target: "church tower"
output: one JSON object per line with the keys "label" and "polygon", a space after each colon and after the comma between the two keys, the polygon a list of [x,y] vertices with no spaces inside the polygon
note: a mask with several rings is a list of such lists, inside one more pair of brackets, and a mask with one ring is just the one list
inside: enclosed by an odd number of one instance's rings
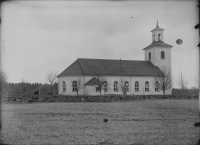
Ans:
{"label": "church tower", "polygon": [[163,34],[164,29],[160,28],[158,25],[158,20],[157,23],[156,28],[155,28],[151,31],[152,33],[152,43],[148,46],[143,49],[145,52],[145,61],[151,61],[153,65],[157,66],[162,70],[164,69],[170,72],[171,74],[171,48],[174,47],[168,44],[164,43],[164,38],[163,40],[164,32]]}

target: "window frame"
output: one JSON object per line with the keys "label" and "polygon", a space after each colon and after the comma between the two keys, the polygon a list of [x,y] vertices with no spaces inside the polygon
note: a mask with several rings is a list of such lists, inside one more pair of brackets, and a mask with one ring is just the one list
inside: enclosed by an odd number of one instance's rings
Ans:
{"label": "window frame", "polygon": [[108,86],[107,81],[104,81],[103,84],[103,88],[104,92],[108,92]]}
{"label": "window frame", "polygon": [[145,92],[150,92],[149,86],[149,82],[147,80],[145,83]]}
{"label": "window frame", "polygon": [[124,85],[126,93],[127,92],[129,92],[129,82],[127,81],[125,81]]}
{"label": "window frame", "polygon": [[137,80],[135,83],[135,92],[139,92],[139,82]]}
{"label": "window frame", "polygon": [[149,52],[149,60],[151,60],[151,52]]}
{"label": "window frame", "polygon": [[66,92],[66,82],[64,80],[62,83],[62,92]]}
{"label": "window frame", "polygon": [[114,83],[113,89],[114,87],[114,92],[118,92],[118,82],[116,80]]}
{"label": "window frame", "polygon": [[161,59],[165,59],[165,52],[163,51],[161,51]]}
{"label": "window frame", "polygon": [[96,87],[96,92],[100,92],[100,88],[98,87]]}
{"label": "window frame", "polygon": [[72,92],[76,92],[77,90],[77,81],[73,81],[72,84]]}
{"label": "window frame", "polygon": [[159,88],[159,83],[157,82],[155,82],[155,92],[159,92],[160,91]]}

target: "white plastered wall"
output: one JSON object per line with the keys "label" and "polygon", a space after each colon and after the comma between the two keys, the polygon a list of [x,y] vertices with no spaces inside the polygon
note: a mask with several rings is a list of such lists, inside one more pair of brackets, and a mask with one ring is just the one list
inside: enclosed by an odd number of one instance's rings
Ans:
{"label": "white plastered wall", "polygon": [[[162,95],[163,93],[162,91],[156,92],[153,84],[154,80],[154,77],[149,76],[121,76],[121,79],[129,82],[129,92],[126,93],[129,95]],[[79,77],[77,76],[75,77],[69,76],[65,77],[59,77],[59,83],[58,87],[59,91],[59,94],[68,95],[77,95],[77,93],[72,91],[72,82],[73,80],[77,80],[77,78],[79,78],[81,79],[83,84],[87,83],[89,80],[93,78],[93,76],[83,76]],[[106,81],[107,79],[108,87],[108,92],[104,92],[103,89],[101,93],[103,95],[106,94],[123,94],[119,87],[118,90],[118,92],[115,92],[114,89],[114,82],[117,81],[120,83],[120,76],[105,76]],[[100,93],[98,92],[96,92],[96,90],[95,86],[89,86],[87,85],[79,91],[79,95],[99,95]],[[65,81],[66,83],[66,92],[63,92],[62,89],[62,82]],[[139,90],[137,93],[135,90],[135,82],[138,81],[139,83]],[[145,82],[148,81],[149,83],[149,90],[147,93],[145,90]],[[167,90],[166,93],[167,94],[171,94],[171,90]]]}

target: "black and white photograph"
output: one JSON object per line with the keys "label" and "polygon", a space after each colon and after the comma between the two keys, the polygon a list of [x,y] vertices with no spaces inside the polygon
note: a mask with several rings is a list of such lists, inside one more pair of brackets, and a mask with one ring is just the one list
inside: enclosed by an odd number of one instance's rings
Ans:
{"label": "black and white photograph", "polygon": [[89,0],[29,1],[15,0],[1,2],[1,18],[0,85],[1,107],[1,133],[0,144],[17,145],[147,145],[200,145],[200,94],[199,89],[200,85],[199,56],[200,52],[199,45],[199,2],[195,0],[141,0],[126,0],[122,1],[102,0],[95,1]]}

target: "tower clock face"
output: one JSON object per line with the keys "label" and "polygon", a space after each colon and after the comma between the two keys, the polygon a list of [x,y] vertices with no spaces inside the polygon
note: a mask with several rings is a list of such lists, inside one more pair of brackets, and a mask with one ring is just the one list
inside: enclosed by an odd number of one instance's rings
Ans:
{"label": "tower clock face", "polygon": [[178,45],[182,44],[183,41],[181,39],[177,39],[176,42]]}

